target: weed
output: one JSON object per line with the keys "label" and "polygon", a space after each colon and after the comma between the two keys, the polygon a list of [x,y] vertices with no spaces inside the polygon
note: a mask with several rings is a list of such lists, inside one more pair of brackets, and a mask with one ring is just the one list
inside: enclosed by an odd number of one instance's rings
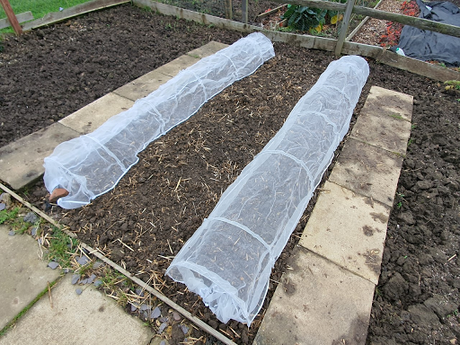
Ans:
{"label": "weed", "polygon": [[447,80],[449,81],[445,81],[444,84],[447,85],[445,90],[452,89],[460,90],[460,81],[454,80]]}
{"label": "weed", "polygon": [[[31,224],[23,220],[19,215],[20,209],[19,207],[16,207],[11,210],[4,210],[0,211],[0,224],[4,224],[9,226],[15,233],[22,234],[26,232],[30,228]],[[33,225],[39,227],[41,222],[41,218]]]}
{"label": "weed", "polygon": [[403,205],[403,201],[405,201],[405,195],[401,193],[397,193],[396,196],[400,199],[396,205],[397,209],[401,209],[402,205]]}
{"label": "weed", "polygon": [[399,120],[403,120],[403,117],[398,113],[393,113],[389,115],[389,116]]}
{"label": "weed", "polygon": [[11,210],[12,211],[4,210],[0,211],[0,224],[4,224],[4,223],[8,224],[9,221],[16,219],[17,216],[19,212],[19,207],[16,207]]}
{"label": "weed", "polygon": [[414,140],[415,139],[411,138],[408,140],[407,147],[409,147],[412,143],[413,145]]}
{"label": "weed", "polygon": [[152,8],[151,8],[148,6],[142,6],[141,9],[142,10],[146,12],[151,13],[153,12]]}
{"label": "weed", "polygon": [[59,263],[61,267],[71,267],[71,260],[72,256],[76,253],[78,244],[78,240],[70,237],[66,234],[59,228],[53,226],[50,240],[48,250],[47,259],[55,261]]}

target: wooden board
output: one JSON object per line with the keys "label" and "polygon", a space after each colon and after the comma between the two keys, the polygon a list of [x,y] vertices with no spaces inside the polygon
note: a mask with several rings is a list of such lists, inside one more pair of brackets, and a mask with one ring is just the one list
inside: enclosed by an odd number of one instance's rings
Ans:
{"label": "wooden board", "polygon": [[13,28],[16,34],[19,35],[22,33],[22,29],[14,13],[8,0],[0,0],[0,3],[4,11],[7,16],[8,20]]}
{"label": "wooden board", "polygon": [[23,26],[23,30],[26,31],[48,25],[58,22],[86,13],[105,8],[121,4],[130,2],[130,0],[95,0],[83,4],[77,5],[73,7],[66,9],[60,12],[55,12],[49,13],[42,18],[27,23]]}
{"label": "wooden board", "polygon": [[[21,13],[17,15],[16,16],[17,19],[19,23],[21,23],[35,19],[34,18],[32,12],[28,11],[27,12]],[[11,26],[11,25],[8,19],[6,18],[2,19],[0,19],[0,29],[3,29],[8,27]]]}

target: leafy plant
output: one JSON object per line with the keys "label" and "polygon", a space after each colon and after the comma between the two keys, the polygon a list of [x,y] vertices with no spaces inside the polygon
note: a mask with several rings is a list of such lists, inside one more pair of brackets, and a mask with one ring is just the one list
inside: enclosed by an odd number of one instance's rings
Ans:
{"label": "leafy plant", "polygon": [[314,9],[307,6],[292,5],[288,5],[288,10],[283,14],[283,19],[287,19],[287,26],[294,28],[301,31],[308,31],[309,29],[324,25],[326,16],[327,10],[318,9]]}
{"label": "leafy plant", "polygon": [[[343,15],[336,11],[314,8],[306,6],[294,5],[288,5],[286,11],[282,17],[282,19],[286,20],[286,26],[289,28],[301,31],[307,31],[311,34],[315,34],[320,33],[325,25],[330,24],[334,25],[343,19]],[[335,2],[345,3],[347,0],[332,0]]]}
{"label": "leafy plant", "polygon": [[16,207],[11,210],[12,211],[4,210],[0,211],[0,224],[3,224],[16,218],[19,212],[19,207]]}

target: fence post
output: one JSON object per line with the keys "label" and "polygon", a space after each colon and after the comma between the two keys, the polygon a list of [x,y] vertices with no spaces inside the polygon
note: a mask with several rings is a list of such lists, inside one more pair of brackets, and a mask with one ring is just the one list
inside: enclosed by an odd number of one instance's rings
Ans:
{"label": "fence post", "polygon": [[248,23],[248,19],[249,1],[247,0],[242,0],[242,22],[244,23]]}
{"label": "fence post", "polygon": [[14,13],[8,0],[0,0],[0,2],[5,12],[10,23],[17,35],[23,34],[22,33],[22,29]]}
{"label": "fence post", "polygon": [[231,20],[233,19],[232,6],[232,0],[225,0],[225,14],[226,18]]}
{"label": "fence post", "polygon": [[340,56],[349,25],[350,20],[353,9],[354,3],[355,5],[355,0],[348,0],[346,5],[345,12],[338,39],[335,51],[335,56]]}

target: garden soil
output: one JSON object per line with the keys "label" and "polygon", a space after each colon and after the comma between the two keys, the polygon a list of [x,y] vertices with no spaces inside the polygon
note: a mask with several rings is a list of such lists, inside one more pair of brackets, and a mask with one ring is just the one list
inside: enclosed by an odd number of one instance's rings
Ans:
{"label": "garden soil", "polygon": [[[235,179],[241,171],[276,133],[296,103],[311,87],[334,57],[331,53],[275,43],[276,56],[252,75],[230,86],[203,106],[197,114],[150,145],[139,156],[139,163],[128,172],[114,190],[98,198],[90,206],[68,212],[53,206],[50,213],[86,243],[101,250],[108,257],[158,289],[171,299],[240,344],[249,344],[253,339],[292,249],[296,244],[315,202],[313,198],[276,265],[270,281],[270,290],[260,315],[250,328],[234,321],[221,324],[196,296],[163,275],[174,256],[212,210],[223,192]],[[440,83],[369,60],[371,72],[353,117],[354,123],[372,84],[414,96],[413,126],[389,223],[379,284],[376,289],[370,321],[367,344],[457,344],[460,340],[459,310],[460,298],[460,226],[460,168],[460,95],[453,91],[448,94]],[[8,37],[3,43],[4,49],[0,56],[0,142],[2,146],[53,123],[109,92],[201,45],[213,40],[229,44],[240,38],[241,34],[163,16],[128,5],[123,5],[76,18],[17,37]],[[47,192],[41,181],[22,195],[42,209]],[[205,342],[212,342],[206,334],[195,329],[193,336]],[[174,331],[173,343],[183,342],[183,336]]]}

